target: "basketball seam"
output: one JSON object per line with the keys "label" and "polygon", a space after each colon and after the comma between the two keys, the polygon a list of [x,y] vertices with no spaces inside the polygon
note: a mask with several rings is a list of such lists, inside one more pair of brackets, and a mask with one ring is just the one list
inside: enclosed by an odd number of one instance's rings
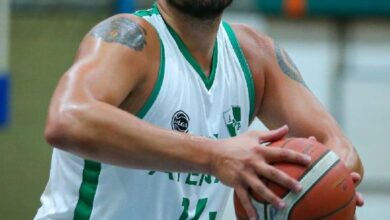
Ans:
{"label": "basketball seam", "polygon": [[[299,202],[315,187],[317,183],[323,179],[335,166],[339,164],[341,160],[339,159],[322,174],[308,189],[294,204],[291,208],[287,219],[290,219],[290,217],[294,209]],[[321,160],[323,156],[317,161],[316,160],[316,164]],[[302,177],[303,178],[307,173]],[[329,152],[330,150],[326,151]],[[310,171],[312,168],[311,166],[311,168]]]}
{"label": "basketball seam", "polygon": [[338,213],[340,211],[347,207],[352,203],[350,202],[353,202],[355,198],[355,195],[353,195],[348,201],[347,203],[336,209],[335,210],[328,213],[320,217],[312,219],[313,220],[321,220],[329,217],[333,215]]}
{"label": "basketball seam", "polygon": [[325,151],[316,161],[316,162],[309,166],[310,167],[303,172],[303,174],[296,180],[300,181],[316,166],[326,155],[327,157],[327,154],[331,151],[329,150]]}
{"label": "basketball seam", "polygon": [[[315,166],[328,154],[330,150],[327,150],[326,152],[317,159],[317,161],[308,167],[308,169],[303,172],[299,178],[297,178],[297,180],[298,182],[302,180],[313,168]],[[290,193],[291,190],[287,190],[287,191],[279,197],[283,198],[289,193]],[[310,146],[309,144],[308,146]]]}
{"label": "basketball seam", "polygon": [[287,139],[285,143],[281,146],[281,148],[285,148],[289,142],[293,141],[295,139]]}
{"label": "basketball seam", "polygon": [[[318,158],[316,162],[309,166],[307,170],[305,170],[299,178],[297,178],[298,181],[302,180],[306,174],[312,170],[314,166],[318,164],[330,151],[331,150],[327,150]],[[286,142],[280,147],[282,148],[286,147],[286,145],[290,142],[294,140],[295,139],[287,139]],[[283,198],[292,190],[287,190],[287,191],[279,197]],[[257,201],[257,200],[255,201],[261,204],[266,205],[270,203],[265,202]],[[267,181],[266,185],[268,188],[270,181]],[[313,144],[309,144],[308,146],[312,145]]]}

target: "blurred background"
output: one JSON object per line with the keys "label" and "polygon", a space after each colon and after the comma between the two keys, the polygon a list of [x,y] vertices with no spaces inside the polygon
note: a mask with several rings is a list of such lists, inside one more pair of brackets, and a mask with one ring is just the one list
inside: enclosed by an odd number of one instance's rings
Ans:
{"label": "blurred background", "polygon": [[[366,206],[358,210],[358,219],[370,219],[383,220],[390,219],[390,143],[384,140],[390,131],[390,2],[386,0],[257,0],[236,0],[224,16],[227,21],[246,23],[258,30],[266,33],[284,46],[300,69],[308,85],[324,105],[337,119],[360,153],[366,170],[365,180],[358,189],[366,195]],[[51,149],[43,140],[43,129],[50,97],[59,78],[71,64],[79,43],[84,35],[99,21],[115,13],[133,11],[137,9],[150,7],[154,1],[106,0],[0,0],[0,219],[15,220],[32,219],[40,205],[39,198],[43,191],[48,178],[51,155]],[[224,216],[224,220],[234,219],[234,210],[230,200]],[[253,124],[253,129],[264,129],[259,121]]]}

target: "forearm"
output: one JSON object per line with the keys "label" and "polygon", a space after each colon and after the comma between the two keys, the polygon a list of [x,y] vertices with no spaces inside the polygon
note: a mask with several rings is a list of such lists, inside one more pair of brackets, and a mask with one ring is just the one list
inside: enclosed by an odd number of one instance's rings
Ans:
{"label": "forearm", "polygon": [[[307,137],[312,136],[316,136],[317,140],[337,153],[341,159],[351,171],[359,173],[363,177],[364,172],[362,163],[358,154],[356,150],[352,144],[344,134],[338,124],[331,115],[323,111],[324,112],[316,112],[316,123],[312,125],[311,120],[306,122],[307,127],[297,127],[296,131],[297,130],[303,131],[296,136],[303,136]],[[295,130],[292,127],[291,130]]]}
{"label": "forearm", "polygon": [[61,123],[50,122],[50,116],[47,128],[47,138],[50,143],[57,147],[88,159],[125,167],[134,168],[164,171],[209,172],[210,150],[214,142],[208,139],[175,132],[159,128],[143,121],[132,115],[113,106],[100,102],[95,102],[76,107],[70,110],[64,111],[59,115],[54,116],[56,121],[61,120]]}
{"label": "forearm", "polygon": [[[293,137],[308,137],[313,136],[320,142],[331,149],[335,151],[351,171],[356,172],[363,176],[364,170],[359,156],[351,142],[346,138],[338,124],[331,115],[319,107],[315,108],[315,106],[321,106],[312,104],[304,106],[312,106],[311,111],[303,115],[301,112],[291,113],[288,115],[294,115],[294,117],[272,117],[275,118],[280,118],[283,120],[270,120],[271,117],[265,117],[263,121],[272,129],[287,123],[290,129],[288,136]],[[315,115],[315,118],[308,116],[309,115]]]}
{"label": "forearm", "polygon": [[356,150],[352,144],[348,139],[341,135],[337,136],[332,136],[326,137],[323,142],[323,143],[334,151],[339,155],[341,159],[351,171],[359,173],[363,178],[364,173],[364,169],[362,163],[358,154]]}

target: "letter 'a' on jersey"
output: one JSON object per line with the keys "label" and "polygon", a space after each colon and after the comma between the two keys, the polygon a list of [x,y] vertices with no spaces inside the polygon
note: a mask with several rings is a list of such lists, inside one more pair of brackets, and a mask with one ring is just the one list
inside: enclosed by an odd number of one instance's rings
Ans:
{"label": "letter 'a' on jersey", "polygon": [[[53,152],[49,180],[41,199],[42,205],[35,216],[36,220],[49,219],[106,220],[188,220],[192,219],[211,220],[221,219],[229,194],[231,190],[213,176],[197,173],[158,172],[151,170],[134,170],[86,160],[55,148]],[[160,37],[161,58],[158,78],[151,95],[137,115],[140,118],[159,127],[215,139],[237,136],[247,130],[250,121],[253,117],[254,91],[252,76],[234,33],[229,24],[222,22],[219,28],[213,54],[210,76],[206,76],[176,32],[165,23],[156,6],[136,13],[154,26]]]}

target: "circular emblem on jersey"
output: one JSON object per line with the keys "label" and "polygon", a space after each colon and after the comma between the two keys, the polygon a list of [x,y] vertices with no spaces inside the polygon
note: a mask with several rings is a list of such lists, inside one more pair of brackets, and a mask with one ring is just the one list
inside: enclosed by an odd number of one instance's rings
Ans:
{"label": "circular emblem on jersey", "polygon": [[189,132],[188,131],[190,119],[189,117],[184,111],[180,110],[176,112],[175,113],[172,118],[171,122],[171,126],[173,130],[185,133]]}

